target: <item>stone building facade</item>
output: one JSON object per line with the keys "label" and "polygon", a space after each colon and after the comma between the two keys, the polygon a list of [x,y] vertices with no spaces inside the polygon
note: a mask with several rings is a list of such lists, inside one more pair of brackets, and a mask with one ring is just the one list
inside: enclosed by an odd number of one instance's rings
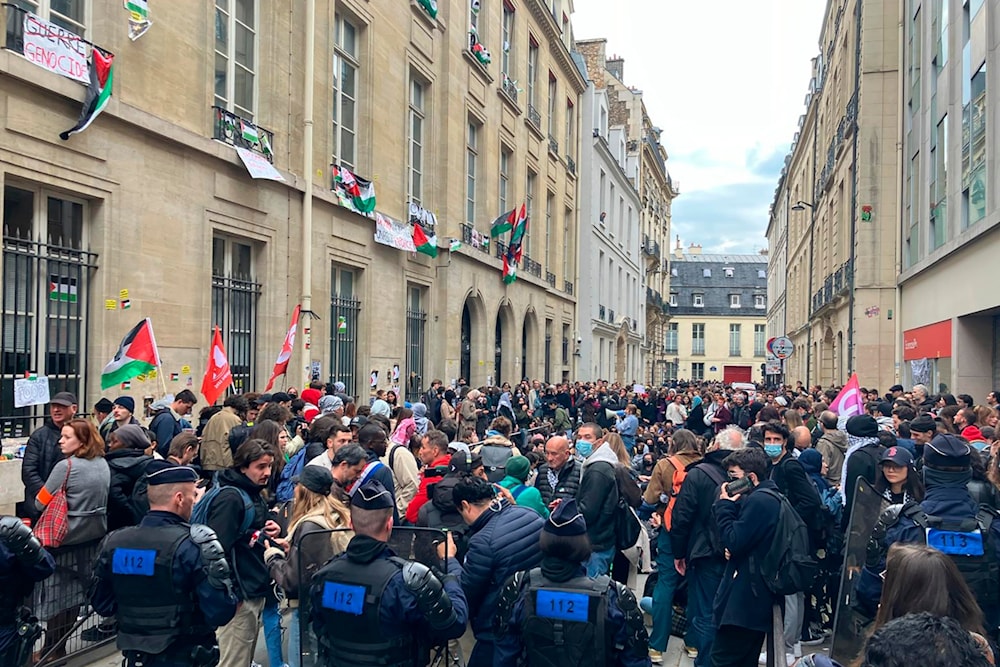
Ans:
{"label": "stone building facade", "polygon": [[[86,410],[103,394],[143,397],[200,387],[214,324],[220,325],[238,390],[261,389],[267,381],[296,304],[310,296],[312,315],[303,314],[285,385],[300,386],[311,375],[347,383],[349,393],[367,396],[374,371],[379,389],[395,383],[412,397],[434,378],[466,378],[473,384],[535,376],[559,381],[574,372],[570,341],[575,326],[579,102],[586,83],[572,60],[571,2],[534,0],[486,4],[443,0],[432,17],[429,2],[394,4],[353,0],[319,3],[315,17],[306,16],[307,3],[219,0],[211,4],[157,3],[151,30],[134,42],[127,38],[127,14],[116,0],[72,0],[67,3],[22,3],[86,40],[113,56],[112,98],[101,116],[84,132],[59,140],[79,115],[86,87],[32,62],[22,11],[6,6],[1,13],[7,49],[0,51],[0,176],[3,204],[3,303],[0,414],[9,434],[28,425],[38,408],[13,408],[12,381],[28,372],[50,377],[51,392],[70,388]],[[152,319],[163,364],[158,376],[100,391],[100,372],[126,332],[144,316]],[[496,241],[486,250],[480,240],[501,211],[526,203],[531,221],[523,262],[514,285],[502,283]],[[415,219],[438,243],[436,259],[375,242],[376,220],[392,243],[405,245]],[[252,179],[233,146],[276,169],[282,181]],[[313,145],[304,146],[306,85],[313,89]],[[312,81],[305,82],[307,31],[315,34]],[[352,201],[351,181],[374,187],[375,209],[366,212],[368,188]],[[304,235],[304,201],[311,208],[312,234]],[[305,150],[311,150],[312,172],[304,174]]]}

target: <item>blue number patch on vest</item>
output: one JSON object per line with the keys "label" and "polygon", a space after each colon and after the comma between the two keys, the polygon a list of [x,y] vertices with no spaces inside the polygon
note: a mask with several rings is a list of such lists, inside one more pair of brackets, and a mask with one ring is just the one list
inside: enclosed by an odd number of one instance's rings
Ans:
{"label": "blue number patch on vest", "polygon": [[984,556],[983,536],[980,531],[966,532],[951,531],[932,528],[927,528],[927,545],[949,555],[974,556]]}
{"label": "blue number patch on vest", "polygon": [[157,552],[153,550],[116,548],[112,560],[112,574],[146,576],[150,577],[154,575],[154,569]]}
{"label": "blue number patch on vest", "polygon": [[588,618],[590,597],[584,594],[559,591],[539,590],[536,597],[536,615],[540,617],[579,622],[586,622]]}
{"label": "blue number patch on vest", "polygon": [[363,613],[366,590],[364,586],[347,585],[333,582],[325,582],[321,603],[324,608],[359,616]]}

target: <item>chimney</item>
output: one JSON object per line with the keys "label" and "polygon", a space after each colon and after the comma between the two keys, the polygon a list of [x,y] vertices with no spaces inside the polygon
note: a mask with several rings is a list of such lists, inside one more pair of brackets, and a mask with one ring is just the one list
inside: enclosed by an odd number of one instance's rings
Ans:
{"label": "chimney", "polygon": [[606,69],[616,78],[620,81],[624,82],[623,75],[624,59],[616,55],[606,61]]}
{"label": "chimney", "polygon": [[684,253],[679,235],[676,235],[676,244],[673,252],[674,256],[678,259],[683,259]]}
{"label": "chimney", "polygon": [[702,255],[702,245],[698,244],[691,243],[688,249],[688,253],[691,255]]}

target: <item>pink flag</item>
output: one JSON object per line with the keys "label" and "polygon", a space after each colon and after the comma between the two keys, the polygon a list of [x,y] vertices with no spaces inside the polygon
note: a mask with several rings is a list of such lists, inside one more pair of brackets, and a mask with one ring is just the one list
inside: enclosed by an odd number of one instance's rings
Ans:
{"label": "pink flag", "polygon": [[860,392],[860,386],[856,373],[851,376],[849,380],[831,404],[829,409],[839,416],[846,417],[864,414],[865,410],[865,404]]}

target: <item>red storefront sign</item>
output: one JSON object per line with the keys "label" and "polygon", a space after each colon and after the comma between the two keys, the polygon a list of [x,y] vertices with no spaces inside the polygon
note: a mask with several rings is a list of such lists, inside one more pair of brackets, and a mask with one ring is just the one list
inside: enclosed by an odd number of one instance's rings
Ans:
{"label": "red storefront sign", "polygon": [[952,354],[952,323],[950,319],[933,324],[909,330],[903,333],[903,359],[907,361],[926,358],[950,358]]}

